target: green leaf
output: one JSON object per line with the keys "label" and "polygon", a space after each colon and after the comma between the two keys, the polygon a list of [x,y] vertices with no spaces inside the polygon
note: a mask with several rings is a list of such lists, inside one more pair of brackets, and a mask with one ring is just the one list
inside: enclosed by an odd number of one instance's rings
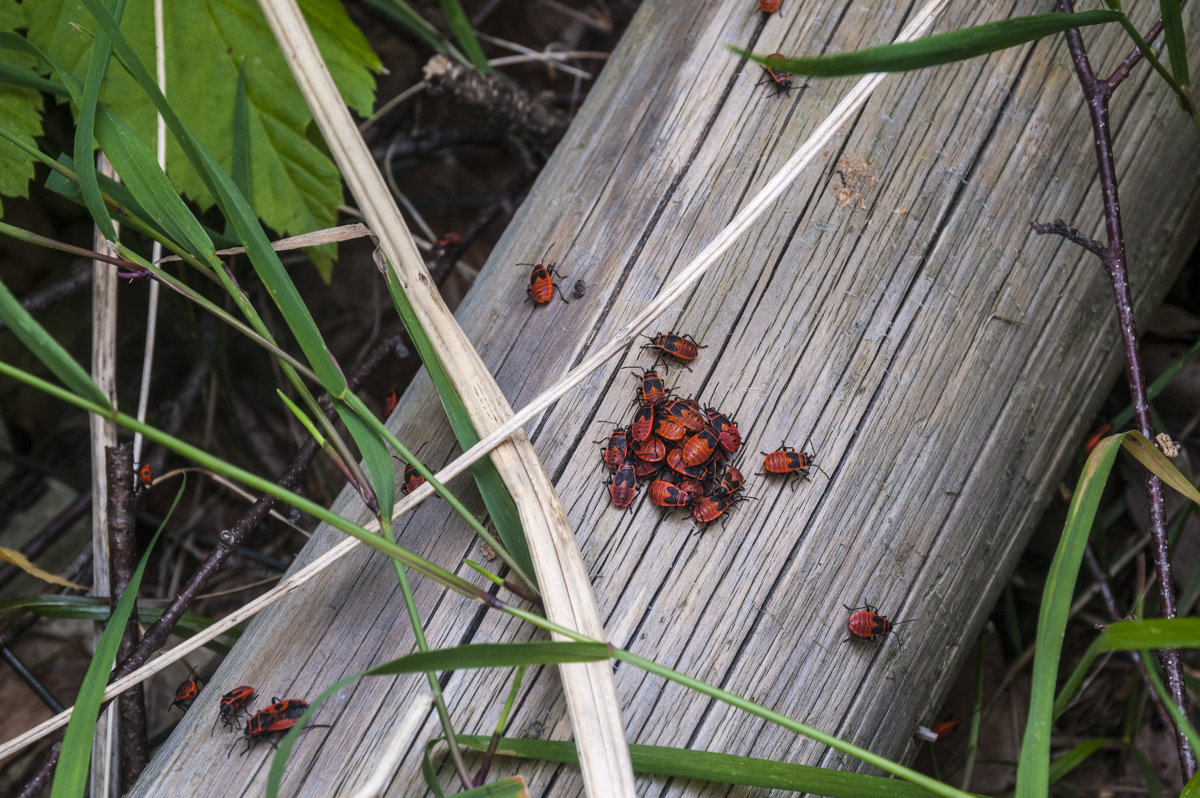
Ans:
{"label": "green leaf", "polygon": [[447,41],[443,39],[437,28],[427,21],[404,0],[364,0],[368,5],[389,16],[405,27],[414,35],[423,41],[433,50],[447,53],[460,60],[464,60],[463,56],[454,49]]}
{"label": "green leaf", "polygon": [[37,358],[47,368],[68,388],[76,394],[108,410],[113,409],[108,399],[87,373],[55,339],[23,308],[1,280],[0,283],[0,317]]}
{"label": "green leaf", "polygon": [[439,0],[440,5],[447,23],[464,52],[469,57],[471,65],[479,72],[487,74],[493,71],[484,54],[472,27],[470,21],[459,0]]}
{"label": "green leaf", "polygon": [[1028,720],[1021,750],[1017,778],[1017,794],[1031,798],[1046,795],[1049,783],[1050,745],[1058,670],[1070,607],[1079,568],[1105,484],[1126,433],[1101,440],[1089,456],[1075,490],[1059,545],[1047,576],[1039,614]]}
{"label": "green leaf", "polygon": [[1187,61],[1187,42],[1181,12],[1180,0],[1159,0],[1161,20],[1163,24],[1164,38],[1168,48],[1172,74],[1178,84],[1182,87],[1190,87],[1190,79]]}
{"label": "green leaf", "polygon": [[66,730],[52,786],[52,798],[73,798],[84,795],[85,791],[94,730],[111,670],[123,635],[134,608],[137,595],[151,552],[179,502],[186,486],[186,477],[181,483],[170,510],[148,545],[131,577],[128,585],[113,610],[86,673]]}
{"label": "green leaf", "polygon": [[521,798],[528,795],[526,782],[522,778],[514,776],[454,794],[449,798]]}
{"label": "green leaf", "polygon": [[[817,767],[720,753],[659,746],[630,744],[629,749],[634,772],[730,784],[805,792],[837,798],[923,798],[932,794],[920,786],[899,780]],[[505,737],[500,740],[497,755],[573,764],[579,764],[575,743]],[[482,751],[487,749],[491,738],[481,735],[461,735],[458,739],[462,745]]]}
{"label": "green leaf", "polygon": [[[247,127],[250,138],[250,179],[255,213],[277,232],[292,234],[333,226],[342,196],[340,175],[317,138],[312,118],[258,5],[227,0],[201,0],[165,5],[167,95],[182,118],[227,172],[232,170],[234,117],[239,67],[246,66]],[[374,100],[374,78],[380,64],[338,0],[305,0],[300,4],[347,105],[362,115],[370,115]],[[26,3],[30,40],[77,75],[91,50],[97,22],[73,0],[44,0]],[[127,68],[114,62],[100,98],[149,145],[155,138],[155,112]],[[184,156],[177,142],[168,142],[167,172],[178,189],[206,209],[216,201],[211,189]],[[130,0],[121,28],[143,63],[153,64],[153,15],[150,0]],[[70,23],[79,23],[85,31],[77,31]]]}
{"label": "green leaf", "polygon": [[[1124,15],[1119,12],[1097,10],[1066,14],[1055,13],[1025,16],[993,22],[927,37],[913,41],[878,46],[852,52],[800,58],[769,58],[772,67],[807,76],[830,77],[885,72],[900,72],[960,61],[1022,44],[1074,28],[1120,21]],[[730,46],[732,50],[759,63],[767,63],[768,56],[756,56],[742,49]]]}
{"label": "green leaf", "polygon": [[485,644],[470,644],[447,649],[419,652],[398,658],[361,672],[344,677],[326,689],[310,704],[308,709],[280,742],[269,771],[267,789],[268,796],[277,796],[287,758],[305,724],[326,701],[344,687],[366,676],[410,674],[438,670],[451,670],[599,661],[612,658],[612,649],[608,644],[599,643],[552,642],[533,642]]}
{"label": "green leaf", "polygon": [[[111,52],[111,44],[106,35],[96,35],[94,46],[91,50],[83,83],[83,95],[78,100],[78,106],[73,148],[73,156],[77,166],[77,175],[82,198],[102,236],[107,240],[115,243],[117,239],[115,228],[99,189],[96,166],[92,157],[94,146],[95,120],[99,95],[107,73]],[[111,0],[110,9],[115,20],[120,21],[125,5],[124,0]]]}
{"label": "green leaf", "polygon": [[[42,99],[38,82],[43,80],[29,71],[37,65],[34,59],[26,55],[0,51],[0,82],[0,116],[9,130],[31,147],[42,131],[41,121]],[[11,196],[28,197],[28,182],[35,176],[34,163],[24,151],[7,141],[0,141],[0,197]],[[11,32],[25,25],[23,6],[13,0],[0,0],[0,31]],[[0,202],[0,215],[4,205]]]}
{"label": "green leaf", "polygon": [[1179,471],[1159,449],[1139,432],[1134,431],[1123,434],[1122,440],[1125,448],[1149,470],[1165,483],[1194,503],[1200,504],[1200,493],[1187,477]]}

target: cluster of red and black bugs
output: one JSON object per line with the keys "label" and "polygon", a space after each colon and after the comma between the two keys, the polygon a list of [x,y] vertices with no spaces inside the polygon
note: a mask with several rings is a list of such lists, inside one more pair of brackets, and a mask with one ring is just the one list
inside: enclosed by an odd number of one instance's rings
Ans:
{"label": "cluster of red and black bugs", "polygon": [[[249,707],[256,691],[252,686],[241,685],[222,695],[219,704],[219,722],[233,730],[241,730],[242,736],[230,749],[230,755],[237,742],[244,740],[248,748],[255,740],[262,740],[275,747],[276,743],[267,737],[272,734],[285,732],[293,727],[308,708],[308,703],[299,699],[281,699],[273,697],[270,705],[252,713]],[[200,680],[194,677],[186,680],[177,688],[171,708],[178,706],[183,710],[188,709],[197,697],[202,686]],[[237,726],[237,719],[244,714],[247,719],[244,726]],[[328,724],[310,724],[304,728],[328,727]]]}
{"label": "cluster of red and black bugs", "polygon": [[[602,445],[602,461],[612,473],[607,482],[610,498],[615,507],[631,507],[639,489],[639,480],[653,479],[646,490],[651,503],[663,508],[689,511],[698,524],[707,524],[716,520],[745,497],[740,491],[745,479],[735,466],[727,465],[728,457],[737,452],[743,442],[737,423],[716,408],[704,408],[694,399],[673,396],[665,387],[659,374],[652,369],[639,373],[635,412],[629,426],[617,426]],[[685,364],[695,358],[702,346],[690,336],[673,333],[660,333],[650,338],[646,348]]]}

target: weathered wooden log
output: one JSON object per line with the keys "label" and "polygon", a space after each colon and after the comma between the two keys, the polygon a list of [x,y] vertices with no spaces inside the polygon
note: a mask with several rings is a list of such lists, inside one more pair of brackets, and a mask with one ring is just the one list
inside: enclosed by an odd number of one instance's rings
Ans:
{"label": "weathered wooden log", "polygon": [[[750,501],[698,535],[689,519],[662,516],[639,495],[630,514],[609,505],[594,441],[629,416],[634,385],[626,366],[649,367],[652,357],[638,348],[596,373],[528,429],[566,507],[591,573],[609,642],[901,760],[914,752],[913,730],[932,716],[1120,366],[1115,323],[1103,270],[1093,257],[1060,239],[1036,237],[1028,224],[1061,216],[1098,236],[1099,199],[1090,128],[1063,41],[1054,39],[958,64],[887,79],[851,128],[660,325],[706,343],[690,371],[672,370],[667,383],[737,417]],[[793,151],[853,81],[821,80],[781,97],[724,44],[797,54],[847,50],[889,41],[904,23],[905,4],[791,4],[767,19],[747,0],[704,5],[648,0],[457,316],[515,408],[521,406],[608,338],[713,236]],[[209,736],[220,691],[251,683],[264,695],[310,697],[339,678],[415,648],[390,563],[362,548],[255,621],[136,787],[139,795],[259,793],[271,750],[263,746],[230,765],[227,736]],[[1197,237],[1196,151],[1189,122],[1144,64],[1116,94],[1114,127],[1132,275],[1141,312],[1153,307]],[[691,747],[844,768],[862,767],[818,745],[624,665],[615,675],[630,742]],[[305,735],[289,762],[285,795],[345,794],[366,779],[425,680],[407,677],[366,679],[328,702],[316,719],[335,726]],[[414,586],[431,646],[540,638],[542,634],[418,580]],[[447,567],[482,556],[474,539],[440,502],[430,500],[396,530],[400,543]],[[473,671],[446,676],[454,725],[463,732],[491,733],[512,677],[511,672]],[[561,739],[571,734],[555,672],[526,674],[509,734]],[[395,425],[435,466],[456,454],[429,383],[422,378],[403,399]],[[527,267],[546,250],[585,296],[539,308],[524,303]],[[794,488],[761,474],[760,452],[809,440],[822,470]],[[870,601],[895,619],[920,618],[883,642],[843,645],[848,606]],[[582,789],[573,767],[500,762],[492,772],[524,774],[534,794],[575,795]],[[416,794],[424,742],[441,733],[431,717],[395,774],[391,794]],[[1099,71],[1113,67],[1130,46],[1117,28],[1084,31]],[[970,3],[947,12],[938,31],[986,21],[992,8]],[[316,535],[296,565],[306,564],[341,538],[327,528]],[[443,784],[455,784],[444,757],[434,752]],[[1012,14],[1045,10],[1025,1]]]}

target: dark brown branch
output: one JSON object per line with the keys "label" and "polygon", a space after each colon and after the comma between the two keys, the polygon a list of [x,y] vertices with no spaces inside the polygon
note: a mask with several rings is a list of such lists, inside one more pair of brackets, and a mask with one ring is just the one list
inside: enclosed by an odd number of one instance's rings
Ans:
{"label": "dark brown branch", "polygon": [[[106,448],[107,483],[109,487],[108,512],[110,604],[113,608],[128,589],[138,562],[135,528],[134,471],[132,443]],[[121,782],[126,790],[135,782],[147,763],[146,720],[143,689],[140,683],[122,694],[117,698],[121,760]],[[118,650],[118,659],[127,658],[138,646],[139,635],[136,606],[127,622]]]}
{"label": "dark brown branch", "polygon": [[565,115],[545,106],[516,83],[498,74],[484,75],[468,66],[456,62],[438,53],[425,65],[424,75],[427,91],[434,96],[450,96],[469,107],[485,119],[513,134],[540,146],[550,146],[557,142],[565,132],[569,121]]}
{"label": "dark brown branch", "polygon": [[1035,233],[1040,235],[1051,234],[1059,235],[1076,244],[1088,250],[1099,257],[1103,258],[1105,253],[1105,246],[1099,242],[1087,237],[1081,232],[1061,219],[1056,219],[1051,223],[1031,223],[1031,227]]}
{"label": "dark brown branch", "polygon": [[[1118,72],[1120,80],[1102,81],[1095,77],[1079,29],[1071,29],[1066,32],[1067,43],[1086,102],[1093,129],[1098,171],[1101,183],[1107,243],[1099,253],[1113,290],[1125,359],[1127,376],[1138,430],[1148,438],[1153,439],[1145,377],[1141,363],[1126,258],[1110,122],[1109,103],[1113,90],[1125,77]],[[1176,617],[1175,595],[1169,552],[1162,484],[1152,473],[1146,476],[1153,553],[1157,573],[1162,616],[1167,619]],[[1179,650],[1163,649],[1159,655],[1173,702],[1185,717],[1189,717],[1187,696],[1184,688]],[[1185,783],[1194,776],[1197,768],[1196,755],[1182,731],[1177,726],[1176,737]],[[1058,9],[1065,13],[1074,13],[1072,0],[1058,0]]]}
{"label": "dark brown branch", "polygon": [[62,745],[61,741],[54,744],[36,772],[26,783],[18,795],[18,798],[34,798],[42,794],[48,786],[58,761]]}

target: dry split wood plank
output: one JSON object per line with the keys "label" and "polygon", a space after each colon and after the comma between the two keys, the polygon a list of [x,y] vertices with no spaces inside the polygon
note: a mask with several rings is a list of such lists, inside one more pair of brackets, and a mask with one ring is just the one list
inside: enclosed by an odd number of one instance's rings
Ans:
{"label": "dry split wood plank", "polygon": [[[915,726],[930,719],[1119,366],[1109,293],[1098,263],[1058,239],[1033,237],[1027,224],[1057,216],[1098,231],[1099,205],[1089,127],[1062,40],[1051,40],[969,62],[887,79],[850,130],[661,324],[707,343],[691,371],[672,372],[668,381],[737,417],[745,438],[748,501],[721,527],[695,534],[689,521],[661,516],[639,496],[632,513],[618,512],[604,500],[595,441],[629,413],[634,382],[623,366],[648,366],[651,358],[638,350],[598,372],[528,429],[576,528],[611,642],[892,757],[911,755]],[[845,50],[890,40],[903,24],[907,4],[807,4],[765,20],[744,0],[710,4],[702,14],[676,0],[650,0],[644,7],[458,315],[513,405],[518,408],[609,337],[712,237],[793,151],[851,81],[818,81],[785,99],[758,85],[762,73],[723,49],[727,41],[765,52]],[[260,792],[270,749],[254,750],[233,767],[223,758],[229,740],[208,736],[219,692],[238,683],[255,683],[264,694],[311,696],[337,678],[414,648],[390,565],[362,550],[254,622],[137,787],[140,794],[187,794],[217,783],[225,794]],[[1116,95],[1114,123],[1135,291],[1145,314],[1193,244],[1197,224],[1196,158],[1188,123],[1144,65]],[[856,768],[827,749],[623,665],[615,673],[629,740]],[[285,795],[344,794],[364,780],[423,685],[422,678],[366,679],[329,702],[318,719],[336,726],[306,735],[289,763]],[[431,645],[538,638],[530,629],[417,580],[416,593]],[[481,554],[467,532],[436,502],[426,502],[398,532],[402,544],[448,567]],[[487,735],[493,728],[512,674],[480,671],[448,676],[447,693],[458,729]],[[550,668],[526,675],[510,733],[564,740],[570,732],[556,675]],[[428,384],[422,380],[405,397],[395,423],[436,465],[455,454]],[[549,246],[562,271],[588,285],[584,299],[537,309],[522,304],[526,271],[512,264],[535,259]],[[794,490],[758,475],[758,452],[785,442],[800,447],[810,435],[824,471]],[[842,645],[846,605],[866,599],[898,618],[922,619],[879,645]],[[582,789],[576,770],[535,764],[517,766],[536,794],[575,795]],[[415,794],[423,742],[439,733],[431,719],[394,778],[392,795]],[[1117,30],[1085,32],[1096,64],[1113,64],[1128,48]],[[996,18],[1000,10],[971,3],[938,22],[939,31]],[[701,785],[645,779],[666,794],[702,792]],[[302,554],[300,566],[338,539],[326,529]],[[1044,10],[1018,1],[1006,15]]]}

